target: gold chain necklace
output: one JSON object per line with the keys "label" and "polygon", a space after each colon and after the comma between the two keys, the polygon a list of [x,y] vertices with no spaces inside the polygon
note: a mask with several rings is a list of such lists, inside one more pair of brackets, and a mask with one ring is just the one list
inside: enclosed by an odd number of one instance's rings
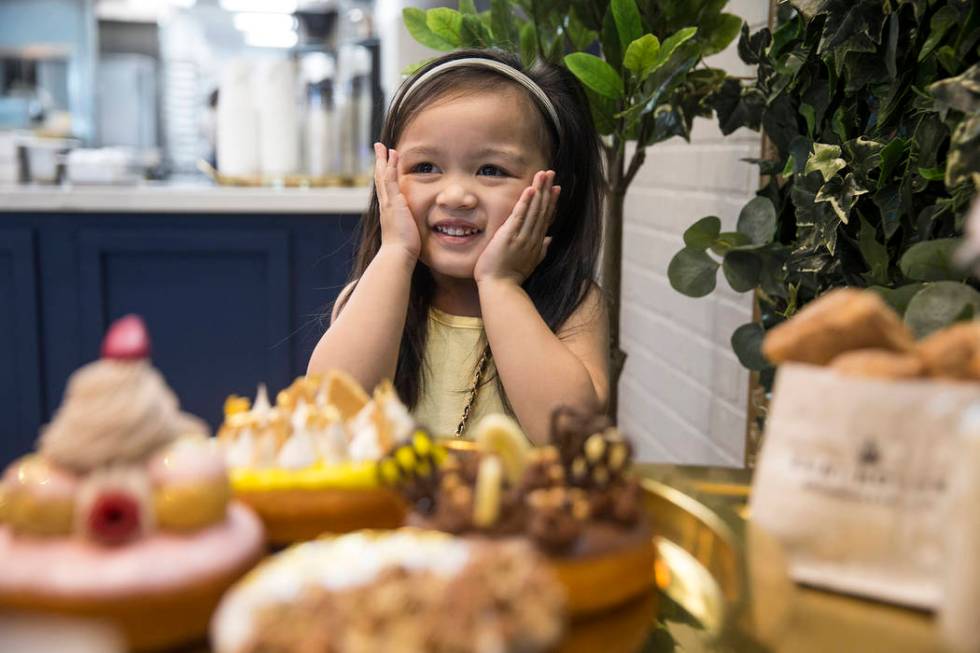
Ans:
{"label": "gold chain necklace", "polygon": [[473,378],[469,388],[460,420],[455,433],[455,438],[461,438],[470,416],[480,385],[480,381],[486,370],[491,356],[491,352],[489,343],[485,348],[476,366]]}

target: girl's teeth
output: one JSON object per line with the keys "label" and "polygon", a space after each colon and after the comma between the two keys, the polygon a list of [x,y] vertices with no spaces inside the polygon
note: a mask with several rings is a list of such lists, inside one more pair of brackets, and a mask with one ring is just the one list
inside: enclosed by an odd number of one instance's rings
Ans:
{"label": "girl's teeth", "polygon": [[453,227],[436,227],[436,230],[442,233],[452,236],[469,236],[478,233],[478,230]]}

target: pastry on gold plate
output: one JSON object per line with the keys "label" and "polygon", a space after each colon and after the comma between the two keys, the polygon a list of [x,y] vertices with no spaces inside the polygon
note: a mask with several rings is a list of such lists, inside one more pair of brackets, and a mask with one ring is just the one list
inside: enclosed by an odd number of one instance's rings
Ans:
{"label": "pastry on gold plate", "polygon": [[563,630],[562,589],[534,549],[525,542],[480,542],[440,533],[409,528],[389,532],[363,531],[298,544],[266,560],[226,595],[212,622],[212,647],[215,653],[395,652],[402,653],[536,653],[551,650]]}
{"label": "pastry on gold plate", "polygon": [[149,360],[149,341],[141,319],[129,315],[113,325],[103,344],[102,358],[81,368],[70,377],[63,403],[40,437],[38,451],[12,463],[0,482],[0,610],[57,614],[105,620],[123,634],[131,650],[159,650],[191,642],[204,636],[210,615],[224,590],[260,558],[264,543],[261,523],[248,508],[232,502],[224,462],[211,441],[198,430],[203,423],[179,412],[178,401]]}
{"label": "pastry on gold plate", "polygon": [[345,532],[362,528],[392,528],[401,525],[406,508],[397,494],[378,484],[377,461],[397,440],[411,436],[415,424],[389,382],[378,386],[371,397],[348,375],[334,370],[323,379],[313,376],[301,377],[279,394],[273,407],[264,386],[260,386],[254,405],[244,398],[232,396],[226,401],[224,422],[217,437],[230,469],[235,496],[256,510],[265,523],[269,541],[277,546],[314,538],[324,532]]}
{"label": "pastry on gold plate", "polygon": [[450,454],[441,465],[436,454],[441,448],[420,450],[416,441],[399,447],[379,464],[383,480],[400,489],[413,507],[409,524],[474,537],[530,539],[546,556],[566,590],[569,612],[574,616],[599,613],[651,591],[654,583],[653,568],[655,556],[650,525],[641,510],[641,486],[628,474],[632,456],[632,447],[605,418],[580,416],[569,409],[559,409],[552,419],[551,445],[532,450],[514,420],[500,415],[488,416],[475,427],[475,446],[463,451],[449,442]]}

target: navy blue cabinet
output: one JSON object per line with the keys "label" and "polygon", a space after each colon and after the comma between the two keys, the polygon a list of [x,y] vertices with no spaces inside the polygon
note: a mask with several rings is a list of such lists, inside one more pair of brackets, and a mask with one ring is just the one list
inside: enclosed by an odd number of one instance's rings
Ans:
{"label": "navy blue cabinet", "polygon": [[0,365],[0,437],[0,466],[31,449],[39,429],[59,406],[68,376],[81,365],[97,358],[104,329],[115,319],[130,312],[143,315],[151,331],[154,362],[177,393],[184,408],[218,426],[224,397],[231,393],[251,395],[260,381],[277,390],[305,371],[307,360],[325,326],[325,313],[346,279],[353,253],[357,218],[351,215],[159,215],[5,214],[0,217]]}

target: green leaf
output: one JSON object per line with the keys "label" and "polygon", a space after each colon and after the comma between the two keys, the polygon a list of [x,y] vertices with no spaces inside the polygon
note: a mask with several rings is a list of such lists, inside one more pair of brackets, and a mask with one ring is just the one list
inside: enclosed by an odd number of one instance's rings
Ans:
{"label": "green leaf", "polygon": [[602,96],[612,99],[620,99],[624,93],[623,81],[613,68],[603,59],[587,53],[578,52],[567,55],[564,59],[567,68],[586,86]]}
{"label": "green leaf", "polygon": [[912,297],[928,284],[921,283],[914,283],[894,288],[890,288],[879,286],[871,286],[869,289],[877,292],[898,315],[903,316]]}
{"label": "green leaf", "polygon": [[759,284],[761,265],[759,257],[751,251],[730,250],[724,257],[722,266],[723,272],[731,288],[736,292],[746,292],[752,290]]}
{"label": "green leaf", "polygon": [[704,297],[713,291],[716,285],[716,274],[719,264],[705,252],[701,250],[686,247],[674,255],[668,266],[668,276],[671,286],[679,292],[690,297]]}
{"label": "green leaf", "polygon": [[738,232],[721,232],[711,247],[711,251],[720,256],[724,256],[728,252],[734,248],[748,246],[752,245],[749,237],[742,233]]}
{"label": "green leaf", "polygon": [[416,41],[425,46],[436,50],[445,51],[451,51],[456,49],[458,45],[434,33],[427,25],[426,11],[421,9],[410,7],[403,9],[403,20],[409,33]]}
{"label": "green leaf", "polygon": [[908,139],[897,137],[891,140],[880,152],[880,172],[878,185],[881,187],[885,185],[905,155],[909,145]]}
{"label": "green leaf", "polygon": [[673,34],[662,42],[654,67],[657,68],[668,61],[675,51],[683,44],[695,36],[698,30],[698,27],[686,27]]}
{"label": "green leaf", "polygon": [[980,62],[973,65],[960,75],[942,80],[931,84],[928,89],[936,99],[936,106],[944,115],[950,108],[968,114],[977,112],[980,99]]}
{"label": "green leaf", "polygon": [[816,196],[814,201],[818,203],[828,202],[843,224],[848,224],[850,212],[860,195],[866,194],[868,190],[862,187],[857,181],[854,173],[848,173],[845,177],[835,176],[822,186]]}
{"label": "green leaf", "polygon": [[959,13],[954,7],[947,5],[940,8],[932,17],[930,21],[930,33],[918,56],[918,61],[924,61],[935,49],[939,44],[950,28],[957,24]]}
{"label": "green leaf", "polygon": [[917,169],[920,176],[930,181],[940,181],[944,180],[945,174],[945,170],[942,168],[920,168]]}
{"label": "green leaf", "polygon": [[945,238],[921,242],[911,246],[902,256],[899,261],[899,267],[904,275],[910,280],[923,281],[933,281],[960,280],[965,278],[966,274],[956,268],[954,261],[955,252],[961,241],[956,238]]}
{"label": "green leaf", "polygon": [[720,234],[721,226],[721,222],[719,218],[715,216],[708,216],[697,221],[686,230],[683,235],[684,242],[687,247],[704,251],[711,247]]}
{"label": "green leaf", "polygon": [[566,28],[566,32],[575,49],[580,50],[586,50],[595,42],[598,37],[598,33],[585,27],[573,14],[568,17],[568,24]]}
{"label": "green leaf", "polygon": [[527,67],[533,65],[537,58],[537,38],[535,24],[531,21],[527,21],[520,30],[519,41],[520,57],[523,64]]}
{"label": "green leaf", "polygon": [[874,203],[878,209],[881,217],[881,223],[886,241],[890,239],[901,225],[901,193],[899,184],[891,184],[878,190],[872,198]]}
{"label": "green leaf", "polygon": [[762,196],[756,196],[741,209],[737,224],[737,231],[746,236],[751,244],[758,245],[769,244],[775,234],[777,219],[775,207],[769,198]]}
{"label": "green leaf", "polygon": [[431,9],[426,12],[426,25],[433,33],[458,47],[461,43],[461,35],[463,20],[463,16],[457,11],[449,8],[439,7],[440,8]]}
{"label": "green leaf", "polygon": [[860,222],[859,249],[869,269],[867,279],[872,283],[882,285],[888,283],[889,254],[886,246],[877,241],[875,228],[861,217]]}
{"label": "green leaf", "polygon": [[489,47],[493,41],[491,35],[479,17],[475,15],[466,14],[462,16],[461,42],[464,47],[471,47],[482,48]]}
{"label": "green leaf", "polygon": [[616,121],[614,116],[617,111],[617,106],[615,101],[605,97],[601,96],[590,89],[584,88],[587,95],[594,123],[598,132],[602,135],[611,135],[616,129]]}
{"label": "green leaf", "polygon": [[968,285],[953,281],[943,281],[929,284],[913,296],[909,303],[904,316],[905,321],[917,338],[922,338],[933,332],[946,327],[968,314],[976,315],[980,313],[980,293]]}
{"label": "green leaf", "polygon": [[717,18],[701,26],[702,32],[705,36],[705,42],[702,49],[702,56],[709,56],[725,50],[739,34],[744,21],[738,16],[727,13],[720,13]]}
{"label": "green leaf", "polygon": [[516,22],[511,7],[509,0],[491,0],[491,30],[495,41],[499,44],[508,44],[513,47],[518,46],[520,42],[520,38]]}
{"label": "green leaf", "polygon": [[624,51],[633,42],[641,37],[644,33],[641,16],[637,7],[635,0],[612,0],[610,5],[619,38],[620,46]]}
{"label": "green leaf", "polygon": [[731,346],[743,367],[755,371],[761,371],[769,365],[762,353],[762,347],[765,331],[761,324],[753,322],[738,327],[731,336]]}
{"label": "green leaf", "polygon": [[814,138],[814,131],[816,124],[816,116],[814,107],[808,104],[804,103],[800,105],[800,112],[805,118],[807,125],[807,134],[810,138]]}
{"label": "green leaf", "polygon": [[605,13],[600,34],[600,41],[602,48],[602,53],[604,57],[614,68],[618,68],[622,66],[624,51],[620,41],[619,35],[611,9]]}
{"label": "green leaf", "polygon": [[473,0],[459,0],[458,7],[459,12],[463,14],[476,15],[478,13],[474,4]]}
{"label": "green leaf", "polygon": [[840,146],[820,143],[813,143],[813,153],[807,160],[804,169],[804,174],[808,175],[812,172],[819,171],[826,182],[841,170],[847,166],[846,161],[840,157],[841,151]]}
{"label": "green leaf", "polygon": [[626,50],[623,62],[624,67],[636,74],[640,80],[645,79],[653,70],[660,48],[659,40],[653,34],[647,34],[630,43]]}

